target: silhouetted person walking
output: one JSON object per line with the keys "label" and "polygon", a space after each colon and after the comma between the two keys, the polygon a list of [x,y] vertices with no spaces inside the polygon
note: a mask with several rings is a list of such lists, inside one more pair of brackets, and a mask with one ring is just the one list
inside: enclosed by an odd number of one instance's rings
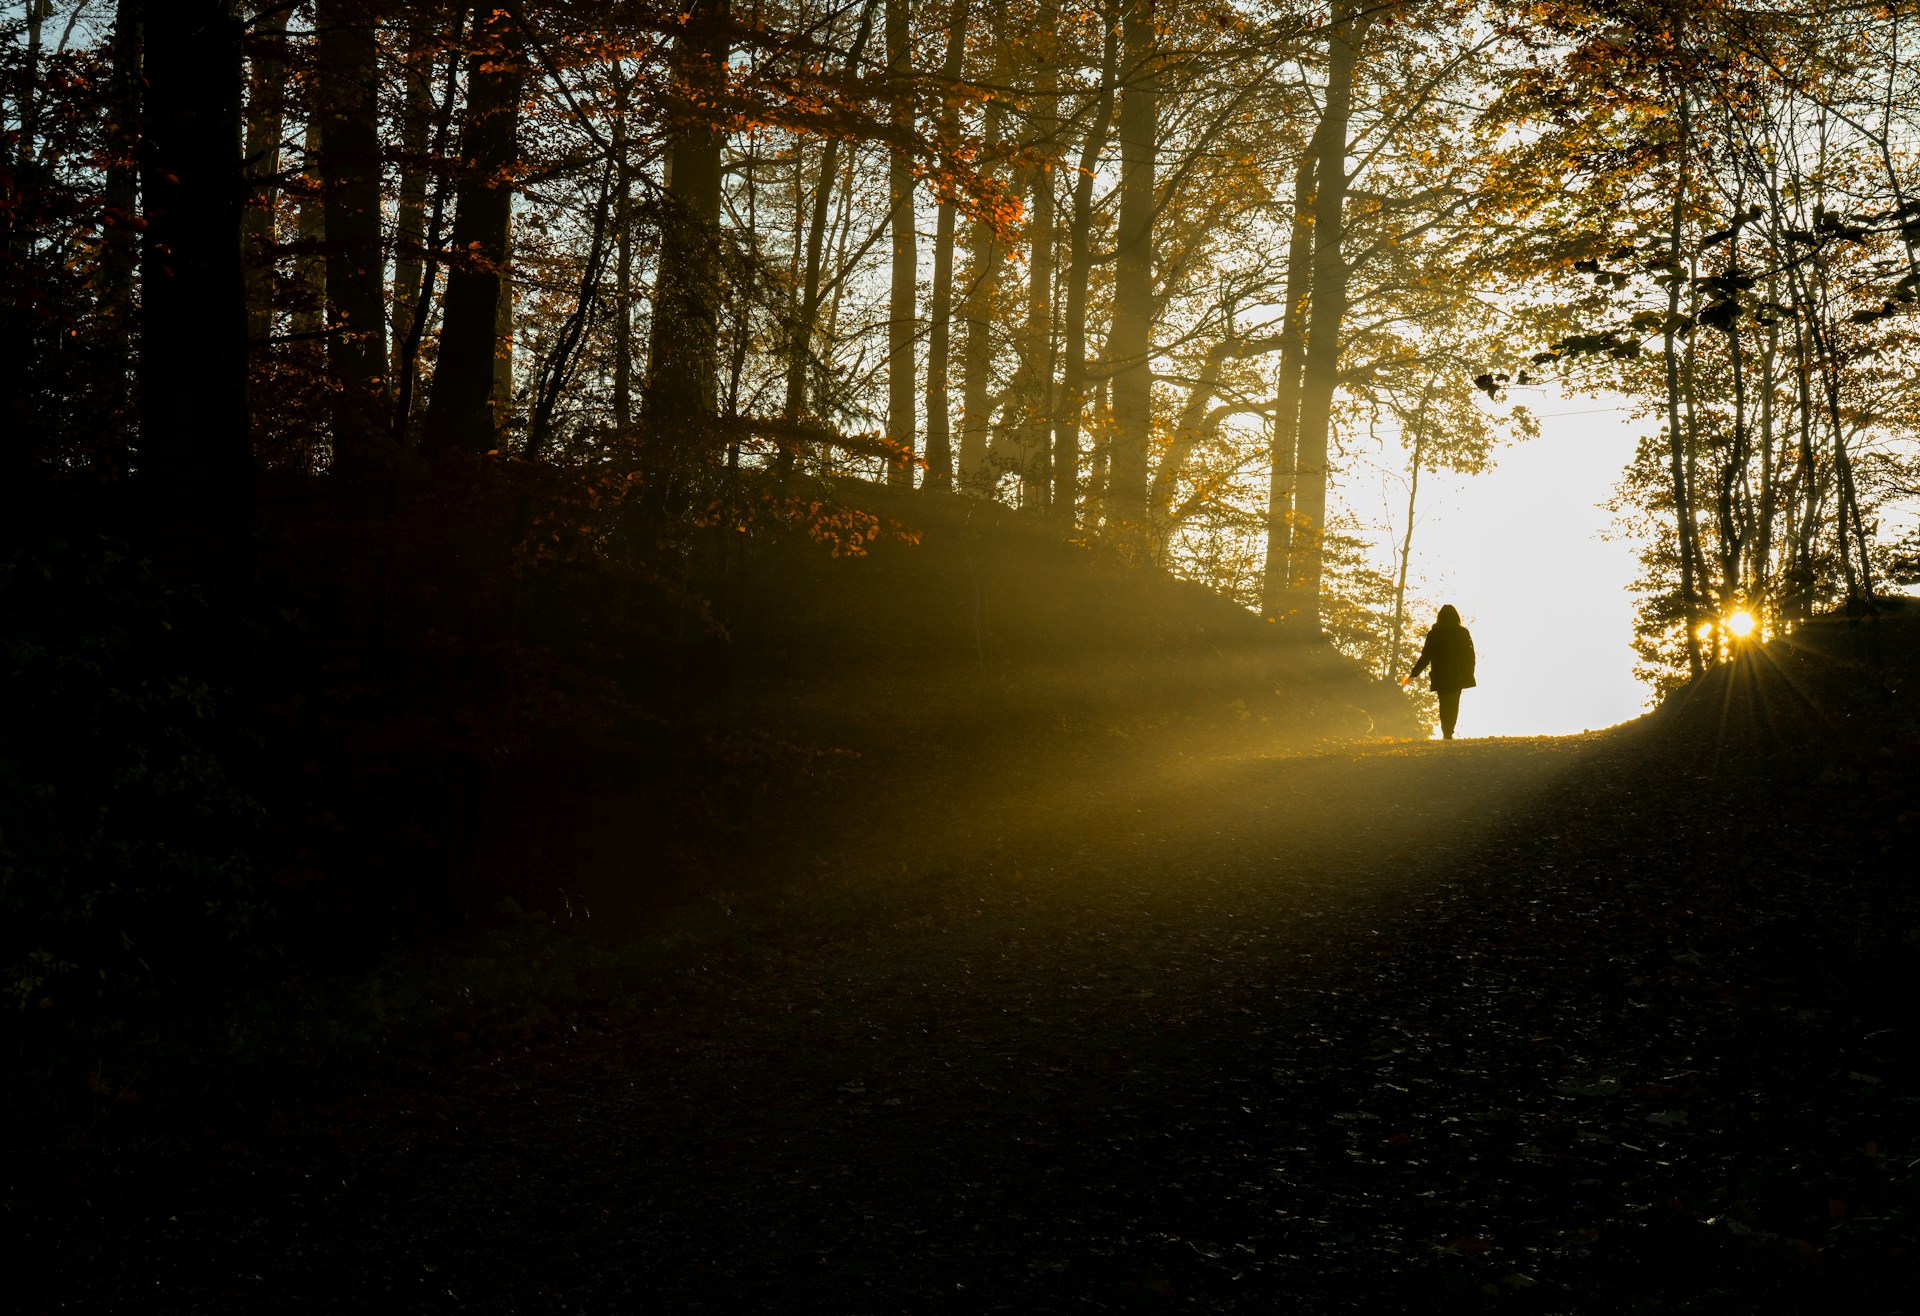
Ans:
{"label": "silhouetted person walking", "polygon": [[1463,689],[1475,686],[1475,652],[1470,632],[1464,627],[1454,606],[1445,604],[1440,610],[1437,621],[1428,632],[1420,656],[1406,680],[1411,680],[1430,668],[1429,685],[1438,697],[1442,731],[1445,739],[1453,739],[1458,715],[1460,695]]}

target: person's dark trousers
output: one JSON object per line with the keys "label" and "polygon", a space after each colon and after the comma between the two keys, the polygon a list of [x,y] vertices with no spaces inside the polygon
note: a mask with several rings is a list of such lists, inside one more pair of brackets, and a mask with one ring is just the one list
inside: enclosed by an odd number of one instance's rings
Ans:
{"label": "person's dark trousers", "polygon": [[1437,692],[1443,737],[1449,740],[1453,738],[1458,716],[1461,693],[1461,689],[1442,689]]}

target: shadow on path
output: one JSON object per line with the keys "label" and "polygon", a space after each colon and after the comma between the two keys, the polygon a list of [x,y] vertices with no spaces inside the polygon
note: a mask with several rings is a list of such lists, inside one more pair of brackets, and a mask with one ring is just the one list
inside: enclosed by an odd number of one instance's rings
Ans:
{"label": "shadow on path", "polygon": [[546,1058],[479,1069],[440,1099],[361,1127],[317,1131],[178,1193],[145,1188],[113,1223],[113,1263],[83,1288],[87,1304],[120,1310],[1061,1311],[1173,1306],[1245,1311],[1622,1310],[1626,1296],[1715,1281],[1734,1236],[1705,1220],[1722,1164],[1757,1153],[1731,1113],[1771,1063],[1753,1023],[1778,1031],[1777,1004],[1732,990],[1806,900],[1807,884],[1740,864],[1756,844],[1777,849],[1799,819],[1638,727],[1582,737],[1375,745],[1278,756],[1118,751],[1078,765],[1019,763],[957,805],[874,822],[892,846],[924,849],[925,913],[761,978],[726,980],[650,1025]]}

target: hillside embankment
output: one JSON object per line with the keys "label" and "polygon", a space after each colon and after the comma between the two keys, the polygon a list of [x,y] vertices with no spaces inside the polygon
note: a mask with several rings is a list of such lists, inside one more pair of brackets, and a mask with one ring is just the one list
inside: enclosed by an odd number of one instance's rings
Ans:
{"label": "hillside embankment", "polygon": [[39,1201],[16,1215],[44,1258],[40,1303],[131,1311],[390,1310],[1122,1310],[1664,1312],[1900,1311],[1910,1298],[1920,1201],[1920,1082],[1911,1014],[1920,917],[1912,880],[1916,641],[1913,609],[1896,605],[1875,620],[1820,622],[1715,671],[1656,715],[1606,733],[1555,739],[1254,746],[1184,727],[978,751],[947,807],[844,795],[833,828],[790,837],[786,899],[844,900],[830,927],[751,898],[713,908],[706,949],[644,1000],[604,1001],[524,1034],[464,1033],[415,1066],[349,1077],[292,1114],[226,1128],[195,1154],[77,1201]]}
{"label": "hillside embankment", "polygon": [[1106,545],[1064,541],[1056,528],[996,504],[899,492],[850,480],[815,489],[813,521],[831,533],[764,537],[741,549],[713,585],[710,621],[681,627],[667,663],[632,684],[672,692],[636,745],[619,745],[515,788],[476,849],[487,885],[534,909],[583,898],[599,917],[632,929],[658,927],[663,916],[751,890],[804,905],[823,871],[843,880],[951,867],[945,837],[1005,803],[1114,789],[1114,759],[1289,750],[1362,738],[1424,735],[1420,706],[1320,640],[1305,640],[1202,587],[1129,562]]}
{"label": "hillside embankment", "polygon": [[1260,750],[1417,729],[1416,710],[1397,688],[1199,588],[1001,507],[850,482],[742,480],[731,515],[691,530],[581,514],[582,490],[511,462],[413,488],[382,513],[325,496],[285,500],[260,524],[252,585],[215,599],[77,505],[17,531],[0,562],[7,701],[38,714],[0,725],[0,960],[13,1009],[0,1018],[0,1095],[27,1115],[8,1164],[114,1163],[128,1147],[157,1147],[338,1080],[441,1055],[456,1037],[507,1041],[645,996],[708,951],[830,934],[915,900],[963,837],[1010,802],[1118,787],[1115,763],[1238,745]]}

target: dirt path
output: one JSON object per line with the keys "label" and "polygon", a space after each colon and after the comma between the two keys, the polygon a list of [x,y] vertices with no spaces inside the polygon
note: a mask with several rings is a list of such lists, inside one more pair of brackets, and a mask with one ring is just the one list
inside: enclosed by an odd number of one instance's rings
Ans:
{"label": "dirt path", "polygon": [[[1704,1292],[1746,1263],[1748,1238],[1725,1227],[1745,1165],[1764,1161],[1752,1094],[1779,1081],[1778,1049],[1811,1046],[1819,1084],[1850,1067],[1835,1147],[1870,1139],[1900,1087],[1875,1050],[1912,1044],[1820,1002],[1746,990],[1806,918],[1845,922],[1855,890],[1831,877],[1850,838],[1803,838],[1800,819],[1720,764],[1650,751],[1643,731],[1572,738],[1385,745],[1281,757],[1140,757],[1118,746],[1082,773],[1019,765],[908,848],[935,855],[911,880],[939,885],[916,918],[772,976],[716,980],[646,1029],[462,1074],[403,1109],[302,1134],[256,1156],[228,1156],[189,1186],[137,1189],[102,1223],[105,1260],[59,1295],[85,1308],[133,1311],[1059,1311],[1167,1307],[1247,1311],[1624,1310],[1622,1295]],[[1826,1180],[1785,1192],[1790,1213],[1835,1191]],[[1766,1118],[1802,1118],[1784,1097]],[[1809,911],[1815,888],[1838,904]]]}

